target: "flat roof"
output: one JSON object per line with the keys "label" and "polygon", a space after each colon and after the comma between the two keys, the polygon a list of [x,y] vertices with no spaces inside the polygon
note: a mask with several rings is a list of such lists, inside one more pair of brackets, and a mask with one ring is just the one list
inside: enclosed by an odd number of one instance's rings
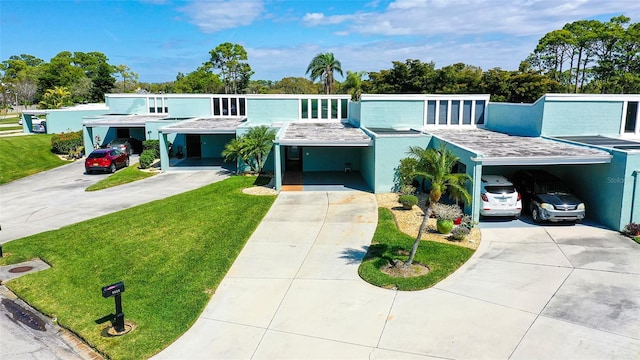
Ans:
{"label": "flat roof", "polygon": [[122,127],[145,127],[146,121],[157,120],[167,118],[167,115],[133,115],[111,114],[106,114],[102,115],[84,117],[83,125],[88,126],[99,126]]}
{"label": "flat roof", "polygon": [[186,120],[160,128],[163,133],[201,134],[236,134],[236,129],[240,126],[246,124],[246,117],[241,117],[229,118],[213,117],[211,118],[197,118]]}
{"label": "flat roof", "polygon": [[563,140],[597,146],[614,149],[625,150],[640,150],[640,141],[634,141],[626,139],[606,137],[604,136],[565,136],[561,137],[554,137]]}
{"label": "flat roof", "polygon": [[427,132],[450,143],[478,154],[474,161],[480,162],[484,165],[542,165],[610,163],[612,156],[606,151],[594,149],[579,145],[575,145],[540,137],[531,137],[517,136],[481,129],[443,129],[441,130],[424,130]]}
{"label": "flat roof", "polygon": [[282,137],[277,140],[278,144],[285,145],[316,146],[371,146],[373,143],[372,139],[362,130],[349,124],[336,121],[310,122],[296,122],[288,123],[285,128]]}

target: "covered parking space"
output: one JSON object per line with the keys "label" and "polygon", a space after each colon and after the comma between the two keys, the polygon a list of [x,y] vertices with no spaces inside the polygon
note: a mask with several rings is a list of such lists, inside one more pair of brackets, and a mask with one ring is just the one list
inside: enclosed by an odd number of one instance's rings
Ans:
{"label": "covered parking space", "polygon": [[[611,199],[605,200],[599,196],[587,192],[582,184],[587,181],[604,187],[611,170],[612,155],[606,151],[576,144],[564,142],[542,137],[531,137],[517,136],[481,129],[447,129],[445,130],[428,130],[429,133],[452,146],[477,155],[468,157],[474,170],[466,172],[471,174],[473,178],[473,200],[472,211],[475,219],[479,219],[481,179],[481,175],[501,175],[510,179],[515,172],[522,169],[537,169],[544,170],[561,178],[586,204],[588,218],[602,223],[602,212],[607,212],[612,205]],[[583,175],[587,173],[593,174],[589,179]]]}
{"label": "covered parking space", "polygon": [[142,150],[142,142],[147,139],[146,126],[147,122],[168,118],[166,115],[127,115],[107,114],[97,116],[85,117],[83,123],[84,142],[86,147],[98,148],[104,146],[116,138],[125,138],[132,139],[133,153],[140,153]]}
{"label": "covered parking space", "polygon": [[216,168],[223,167],[235,171],[237,166],[224,161],[221,154],[226,144],[235,138],[239,127],[246,126],[246,117],[228,118],[195,118],[186,120],[170,125],[158,128],[160,141],[162,170],[194,168],[199,169],[210,167]]}
{"label": "covered parking space", "polygon": [[281,128],[275,141],[274,156],[275,164],[274,168],[276,189],[286,191],[325,191],[354,190],[371,191],[373,184],[368,184],[362,174],[375,171],[364,159],[367,150],[373,147],[373,141],[364,131],[349,124],[337,121],[326,121],[322,122],[294,122],[287,124]]}

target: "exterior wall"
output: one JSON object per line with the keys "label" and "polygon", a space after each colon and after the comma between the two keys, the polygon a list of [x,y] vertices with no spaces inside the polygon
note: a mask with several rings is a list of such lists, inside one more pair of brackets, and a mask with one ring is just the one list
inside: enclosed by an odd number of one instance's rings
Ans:
{"label": "exterior wall", "polygon": [[360,171],[361,175],[364,179],[370,189],[372,189],[376,192],[374,187],[375,183],[375,171],[376,167],[375,158],[375,146],[372,146],[361,149],[360,167]]}
{"label": "exterior wall", "polygon": [[546,136],[571,136],[592,135],[619,136],[621,127],[623,105],[623,101],[553,101],[545,100],[541,135]]}
{"label": "exterior wall", "polygon": [[357,127],[361,127],[361,103],[359,102],[350,102],[349,105],[349,122],[353,125]]}
{"label": "exterior wall", "polygon": [[209,135],[201,135],[202,158],[222,158],[222,153],[227,143],[235,138],[235,134],[213,134]]}
{"label": "exterior wall", "polygon": [[208,117],[212,116],[212,101],[210,95],[204,96],[200,98],[188,97],[181,98],[177,96],[167,97],[166,104],[169,113],[171,117]]}
{"label": "exterior wall", "polygon": [[424,116],[424,100],[362,100],[360,107],[360,126],[372,128],[422,128]]}
{"label": "exterior wall", "polygon": [[544,104],[542,99],[533,104],[492,103],[488,105],[486,129],[494,131],[501,132],[513,135],[526,136],[540,136],[542,129],[542,123]]}
{"label": "exterior wall", "polygon": [[270,125],[275,122],[287,122],[298,121],[300,117],[299,103],[299,99],[276,99],[270,98],[266,99],[248,98],[247,101],[247,117],[253,125]]}
{"label": "exterior wall", "polygon": [[[623,180],[624,187],[623,190],[623,197],[620,224],[620,231],[630,222],[640,223],[640,152],[626,153],[626,167]],[[614,183],[619,183],[620,179],[614,177],[611,181]]]}
{"label": "exterior wall", "polygon": [[362,148],[358,147],[303,147],[303,171],[313,172],[316,171],[344,171],[345,163],[350,162],[353,171],[360,171],[360,155]]}
{"label": "exterior wall", "polygon": [[147,95],[140,95],[137,97],[132,96],[126,97],[110,97],[108,94],[105,99],[106,104],[109,109],[109,114],[148,114],[147,101]]}
{"label": "exterior wall", "polygon": [[[372,187],[375,193],[379,193],[392,192],[396,191],[398,186],[397,181],[396,170],[399,165],[400,159],[405,158],[409,146],[414,146],[427,147],[431,139],[430,135],[424,135],[420,136],[381,136],[374,138],[375,149],[374,158],[375,163],[374,176],[374,186]],[[365,161],[371,161],[371,156],[367,153]],[[366,176],[365,179],[370,178],[370,176]]]}

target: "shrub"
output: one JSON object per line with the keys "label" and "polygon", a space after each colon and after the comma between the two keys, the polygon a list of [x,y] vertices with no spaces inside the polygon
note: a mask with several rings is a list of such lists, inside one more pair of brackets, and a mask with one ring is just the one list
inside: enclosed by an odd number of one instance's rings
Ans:
{"label": "shrub", "polygon": [[472,217],[469,215],[465,214],[462,218],[461,223],[460,225],[470,230],[471,229],[476,226],[476,222],[474,222]]}
{"label": "shrub", "polygon": [[454,220],[459,218],[463,216],[461,209],[456,205],[448,205],[440,203],[434,203],[433,206],[433,210],[435,215],[437,219],[442,220]]}
{"label": "shrub", "polygon": [[416,191],[416,187],[413,187],[415,186],[404,184],[406,185],[402,185],[399,191],[400,194],[403,195],[414,195]]}
{"label": "shrub", "polygon": [[155,151],[147,149],[149,150],[144,150],[140,156],[139,159],[140,168],[145,169],[150,168],[156,158],[154,152]]}
{"label": "shrub", "polygon": [[418,199],[416,196],[408,194],[404,194],[399,196],[399,200],[398,201],[402,204],[405,209],[410,209],[418,203]]}
{"label": "shrub", "polygon": [[78,132],[73,132],[57,134],[52,135],[51,142],[51,151],[56,154],[65,155],[69,154],[71,152],[76,151],[77,148],[83,145],[83,131],[76,131]]}
{"label": "shrub", "polygon": [[640,224],[631,222],[633,223],[631,223],[627,224],[624,229],[624,233],[629,235],[634,236],[640,235]]}
{"label": "shrub", "polygon": [[159,140],[146,140],[144,141],[143,142],[143,152],[149,150],[153,151],[154,157],[154,159],[159,158],[160,158],[160,155]]}
{"label": "shrub", "polygon": [[452,230],[451,235],[453,239],[460,241],[464,239],[470,232],[469,228],[465,226],[457,226]]}

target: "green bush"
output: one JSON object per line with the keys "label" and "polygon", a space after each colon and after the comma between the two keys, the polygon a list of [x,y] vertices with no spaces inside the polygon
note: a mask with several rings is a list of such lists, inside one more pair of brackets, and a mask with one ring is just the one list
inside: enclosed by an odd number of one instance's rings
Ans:
{"label": "green bush", "polygon": [[143,142],[143,152],[149,150],[153,151],[154,156],[154,160],[156,158],[160,158],[160,155],[159,140],[146,140],[144,141]]}
{"label": "green bush", "polygon": [[464,239],[470,232],[469,228],[465,226],[456,226],[451,232],[451,236],[456,240],[460,241]]}
{"label": "green bush", "polygon": [[145,169],[150,168],[153,163],[156,157],[154,151],[152,150],[146,149],[148,150],[144,150],[140,156],[139,160],[140,168]]}
{"label": "green bush", "polygon": [[399,201],[403,206],[404,208],[409,209],[410,209],[418,203],[418,199],[415,195],[404,194],[399,196]]}
{"label": "green bush", "polygon": [[71,152],[76,151],[77,148],[83,145],[83,133],[81,130],[76,132],[63,133],[59,134],[54,134],[51,139],[51,151],[56,154],[65,155],[69,154]]}

